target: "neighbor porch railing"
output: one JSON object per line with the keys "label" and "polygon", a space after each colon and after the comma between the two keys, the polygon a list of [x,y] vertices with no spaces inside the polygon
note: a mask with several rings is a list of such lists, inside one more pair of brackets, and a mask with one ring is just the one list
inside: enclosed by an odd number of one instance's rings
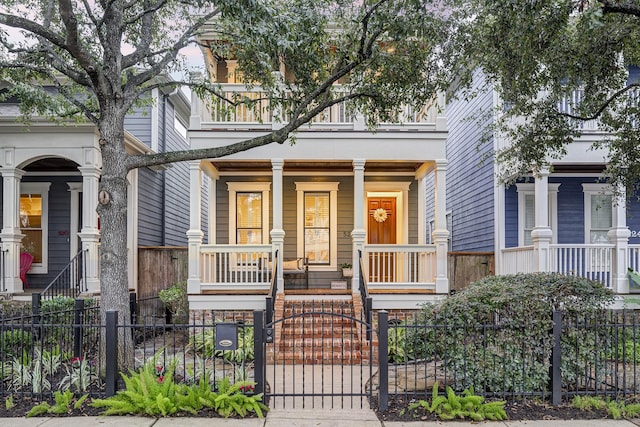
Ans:
{"label": "neighbor porch railing", "polygon": [[85,280],[87,273],[86,258],[87,250],[83,249],[76,254],[65,267],[40,294],[43,299],[51,299],[58,296],[76,298],[83,292],[87,292]]}
{"label": "neighbor porch railing", "polygon": [[435,289],[436,265],[436,250],[434,245],[365,245],[363,256],[364,273],[366,277],[369,289]]}
{"label": "neighbor porch railing", "polygon": [[[610,244],[551,244],[549,248],[548,257],[545,261],[549,271],[583,277],[602,282],[606,287],[611,287],[613,251],[616,245]],[[522,246],[524,247],[507,248],[502,250],[502,264],[500,274],[532,273],[537,271],[534,248],[533,246]]]}
{"label": "neighbor porch railing", "polygon": [[200,251],[200,280],[202,289],[220,289],[229,288],[237,290],[246,289],[269,289],[272,272],[272,245],[202,245]]}

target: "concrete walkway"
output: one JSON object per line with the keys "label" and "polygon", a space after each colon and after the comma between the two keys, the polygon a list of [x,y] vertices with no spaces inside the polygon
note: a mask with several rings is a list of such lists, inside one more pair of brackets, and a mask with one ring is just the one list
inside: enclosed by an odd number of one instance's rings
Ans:
{"label": "concrete walkway", "polygon": [[524,421],[499,421],[476,423],[456,421],[446,422],[426,422],[422,421],[408,422],[383,422],[379,421],[372,410],[283,410],[275,409],[270,411],[265,419],[256,419],[186,418],[162,418],[158,419],[139,417],[62,417],[48,418],[42,417],[28,418],[0,418],[0,427],[89,427],[93,426],[110,427],[206,427],[216,426],[231,427],[278,427],[282,426],[293,427],[433,427],[440,426],[463,427],[476,427],[480,425],[500,427],[629,427],[640,426],[640,420],[583,420],[561,421],[556,420]]}

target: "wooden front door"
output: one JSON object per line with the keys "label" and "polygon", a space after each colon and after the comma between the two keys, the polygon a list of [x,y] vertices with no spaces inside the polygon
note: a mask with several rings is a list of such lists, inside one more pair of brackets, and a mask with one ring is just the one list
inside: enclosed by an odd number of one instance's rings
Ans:
{"label": "wooden front door", "polygon": [[[368,198],[368,244],[396,244],[396,198]],[[372,253],[369,257],[369,281],[376,282],[392,282],[394,278],[395,260],[392,253]]]}

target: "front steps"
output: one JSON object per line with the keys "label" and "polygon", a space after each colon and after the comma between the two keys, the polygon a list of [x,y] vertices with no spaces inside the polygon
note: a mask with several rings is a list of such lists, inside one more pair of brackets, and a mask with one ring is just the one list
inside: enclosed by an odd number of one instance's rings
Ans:
{"label": "front steps", "polygon": [[365,329],[356,319],[360,319],[362,315],[358,310],[356,314],[352,295],[345,299],[324,299],[320,296],[316,296],[311,300],[285,300],[276,312],[275,319],[284,319],[276,325],[276,341],[274,345],[274,353],[275,363],[285,364],[328,365],[350,365],[364,363],[368,364],[369,360],[363,360],[363,351],[369,355],[368,344],[365,338]]}

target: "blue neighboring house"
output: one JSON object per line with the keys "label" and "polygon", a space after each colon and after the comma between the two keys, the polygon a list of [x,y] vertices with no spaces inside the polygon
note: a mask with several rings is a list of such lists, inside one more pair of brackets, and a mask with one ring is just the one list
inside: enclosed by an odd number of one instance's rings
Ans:
{"label": "blue neighboring house", "polygon": [[[628,267],[638,271],[638,254],[640,250],[640,204],[635,200],[614,202],[611,189],[603,178],[607,153],[602,150],[589,150],[591,143],[602,139],[606,136],[595,121],[583,124],[581,136],[569,146],[566,157],[554,161],[550,170],[543,170],[510,186],[499,183],[495,176],[500,166],[492,161],[492,153],[511,142],[495,134],[486,134],[496,116],[488,114],[483,121],[472,118],[482,111],[491,111],[500,105],[497,94],[479,70],[474,76],[473,85],[478,94],[473,100],[451,100],[446,108],[449,131],[447,146],[447,202],[452,251],[495,252],[495,274],[550,271],[589,277],[600,281],[621,295],[629,292]],[[631,68],[629,79],[638,79],[640,72],[639,68]]]}
{"label": "blue neighboring house", "polygon": [[[0,105],[0,141],[2,209],[0,213],[2,252],[0,292],[12,296],[20,295],[24,290],[45,289],[63,270],[75,272],[68,275],[69,286],[78,285],[83,292],[94,293],[99,290],[99,263],[100,222],[96,211],[98,186],[101,170],[101,160],[96,127],[91,123],[64,126],[55,124],[45,118],[34,118],[28,128],[17,120],[19,116],[16,100],[9,99]],[[129,285],[132,290],[137,288],[137,247],[142,246],[186,245],[186,233],[189,223],[189,170],[187,164],[178,163],[162,168],[132,170],[129,175],[127,242],[129,249]],[[126,147],[129,153],[159,152],[188,149],[187,131],[190,114],[190,100],[180,91],[155,90],[150,94],[152,102],[131,112],[126,119]],[[33,257],[26,274],[22,270],[25,260]]]}

